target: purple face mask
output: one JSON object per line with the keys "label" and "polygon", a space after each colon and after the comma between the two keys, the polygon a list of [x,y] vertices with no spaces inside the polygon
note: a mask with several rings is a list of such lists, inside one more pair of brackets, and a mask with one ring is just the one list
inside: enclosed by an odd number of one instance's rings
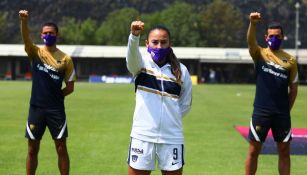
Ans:
{"label": "purple face mask", "polygon": [[56,42],[57,37],[52,35],[47,34],[45,35],[44,35],[42,39],[43,39],[44,44],[47,46],[51,46],[55,44]]}
{"label": "purple face mask", "polygon": [[271,36],[273,37],[269,38],[267,42],[270,48],[270,49],[274,50],[278,50],[279,49],[282,42],[282,39],[280,39],[276,36]]}
{"label": "purple face mask", "polygon": [[157,63],[161,62],[166,59],[166,57],[170,54],[172,49],[170,47],[166,48],[154,48],[148,47],[147,50],[151,55],[151,56],[154,61],[155,62],[159,62]]}

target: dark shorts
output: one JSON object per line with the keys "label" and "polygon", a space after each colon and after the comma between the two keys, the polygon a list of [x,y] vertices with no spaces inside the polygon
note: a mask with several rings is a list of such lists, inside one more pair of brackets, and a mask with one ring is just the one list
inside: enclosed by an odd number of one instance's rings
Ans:
{"label": "dark shorts", "polygon": [[249,136],[248,136],[250,140],[261,142],[264,142],[267,136],[270,129],[272,130],[272,134],[275,141],[278,142],[287,142],[291,141],[292,137],[291,136],[291,119],[290,114],[271,112],[267,110],[259,109],[255,108],[253,114],[252,118],[250,122]]}
{"label": "dark shorts", "polygon": [[67,127],[65,110],[63,109],[47,109],[38,107],[31,105],[30,106],[28,118],[25,137],[32,140],[40,140],[45,132],[46,126],[48,127],[53,139],[57,139],[66,138],[68,135]]}

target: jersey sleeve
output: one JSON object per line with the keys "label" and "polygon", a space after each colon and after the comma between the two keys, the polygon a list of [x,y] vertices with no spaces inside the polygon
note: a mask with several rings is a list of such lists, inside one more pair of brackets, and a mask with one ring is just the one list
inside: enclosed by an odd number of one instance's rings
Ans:
{"label": "jersey sleeve", "polygon": [[290,70],[290,79],[289,84],[299,83],[298,82],[298,73],[297,62],[295,58],[291,58],[293,59],[293,64]]}
{"label": "jersey sleeve", "polygon": [[249,45],[249,51],[250,55],[255,63],[256,60],[257,61],[260,55],[261,50],[262,48],[261,47],[257,45],[257,46],[250,47]]}
{"label": "jersey sleeve", "polygon": [[127,69],[128,67],[129,72],[133,74],[133,76],[137,76],[135,75],[140,71],[144,64],[142,58],[142,57],[139,50],[139,42],[140,36],[135,36],[132,34],[129,35],[128,43],[128,47],[126,59]]}
{"label": "jersey sleeve", "polygon": [[39,47],[34,44],[35,43],[29,42],[31,43],[25,43],[25,50],[27,54],[30,59],[34,59],[32,58],[38,55],[38,53]]}
{"label": "jersey sleeve", "polygon": [[179,100],[179,105],[182,117],[183,116],[184,116],[190,111],[192,103],[192,83],[190,75],[186,67],[184,65],[182,70],[183,74],[183,78],[182,91]]}
{"label": "jersey sleeve", "polygon": [[76,76],[73,62],[71,57],[69,57],[68,56],[65,70],[65,74],[64,78],[65,82],[69,82],[74,81],[76,80]]}

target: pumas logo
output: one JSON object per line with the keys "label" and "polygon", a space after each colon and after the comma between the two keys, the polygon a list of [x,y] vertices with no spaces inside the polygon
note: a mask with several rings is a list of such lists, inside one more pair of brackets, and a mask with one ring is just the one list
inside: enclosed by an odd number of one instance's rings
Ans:
{"label": "pumas logo", "polygon": [[143,149],[136,148],[132,148],[132,152],[139,154],[143,154]]}
{"label": "pumas logo", "polygon": [[258,132],[261,130],[261,126],[256,126],[255,130]]}
{"label": "pumas logo", "polygon": [[35,125],[34,124],[30,124],[30,130],[34,130],[35,129]]}
{"label": "pumas logo", "polygon": [[138,157],[137,155],[132,155],[132,161],[135,162],[137,161]]}

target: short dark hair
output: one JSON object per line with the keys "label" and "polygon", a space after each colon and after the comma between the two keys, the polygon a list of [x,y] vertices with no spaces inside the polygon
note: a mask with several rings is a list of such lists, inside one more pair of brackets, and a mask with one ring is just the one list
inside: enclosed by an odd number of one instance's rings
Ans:
{"label": "short dark hair", "polygon": [[278,22],[273,22],[269,23],[269,25],[267,27],[266,34],[269,28],[270,29],[280,29],[281,30],[281,34],[284,36],[283,28],[282,27],[280,23]]}
{"label": "short dark hair", "polygon": [[42,26],[42,28],[46,26],[50,26],[54,28],[57,34],[59,30],[57,24],[56,24],[52,22],[46,22],[48,23],[44,23]]}

